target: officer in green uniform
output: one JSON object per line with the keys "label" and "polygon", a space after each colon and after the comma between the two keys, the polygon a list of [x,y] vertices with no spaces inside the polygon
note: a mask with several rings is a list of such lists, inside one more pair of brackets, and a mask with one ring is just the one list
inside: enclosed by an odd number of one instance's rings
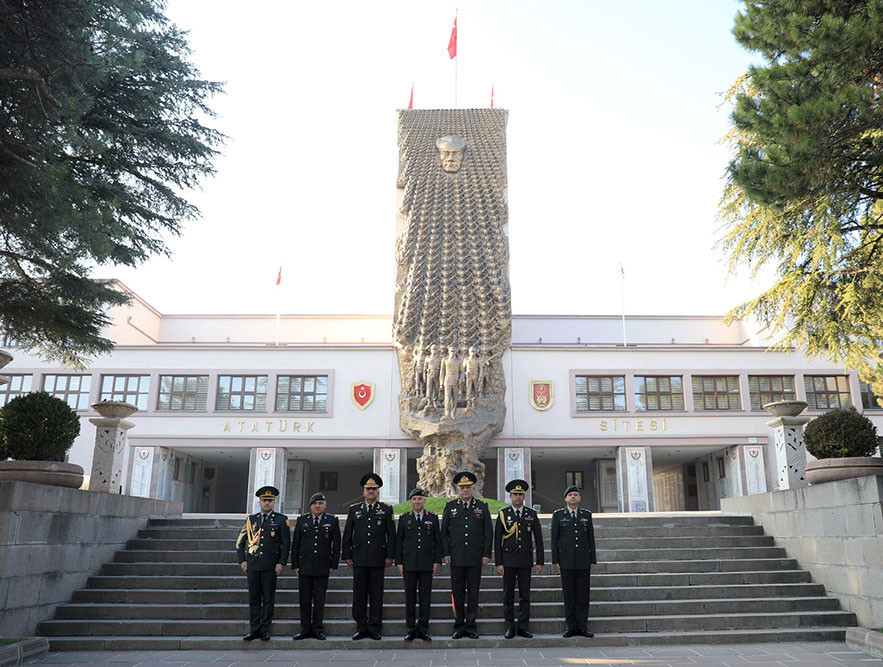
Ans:
{"label": "officer in green uniform", "polygon": [[580,489],[576,486],[569,486],[565,492],[566,507],[553,512],[551,528],[551,550],[552,562],[560,572],[564,599],[566,630],[563,637],[581,636],[594,637],[593,633],[586,628],[589,611],[590,579],[591,569],[597,562],[592,516],[591,511],[578,507],[581,500]]}
{"label": "officer in green uniform", "polygon": [[476,619],[482,567],[490,563],[493,545],[493,531],[488,504],[472,497],[477,479],[473,472],[458,472],[452,480],[458,492],[458,498],[447,503],[444,510],[441,525],[441,546],[443,562],[451,567],[451,583],[455,615],[455,623],[452,638],[459,639],[463,637],[478,638]]}
{"label": "officer in green uniform", "polygon": [[321,640],[326,640],[323,623],[326,593],[329,578],[337,567],[340,559],[341,547],[341,533],[338,517],[325,513],[327,502],[325,495],[319,491],[310,498],[310,512],[299,516],[293,528],[291,557],[292,567],[298,579],[301,628],[299,633],[293,637],[295,641],[311,637]]}
{"label": "officer in green uniform", "polygon": [[[511,506],[500,510],[495,526],[495,560],[498,573],[503,576],[504,617],[506,622],[505,639],[511,639],[518,635],[529,639],[533,636],[528,629],[530,610],[531,572],[535,562],[536,573],[541,574],[544,561],[544,550],[540,523],[537,513],[524,505],[525,493],[528,487],[526,480],[513,479],[504,487],[510,495]],[[516,580],[519,588],[519,606],[517,624],[514,611],[514,596]]]}
{"label": "officer in green uniform", "polygon": [[[393,507],[378,501],[379,489],[383,483],[382,478],[374,473],[368,473],[361,479],[364,501],[350,506],[347,517],[342,540],[342,556],[353,570],[353,599],[352,614],[357,628],[352,640],[358,640],[368,637],[377,640],[381,639],[381,631],[385,568],[392,565],[395,552],[395,527]],[[368,610],[370,600],[370,616]]]}
{"label": "officer in green uniform", "polygon": [[249,641],[259,638],[265,641],[270,640],[270,627],[273,616],[277,578],[287,560],[290,549],[290,525],[286,515],[272,511],[279,491],[273,486],[263,486],[254,494],[260,498],[261,511],[248,516],[236,542],[237,557],[243,572],[247,574],[250,615],[250,632],[242,639]]}
{"label": "officer in green uniform", "polygon": [[[410,492],[408,498],[413,510],[402,515],[398,520],[395,563],[404,580],[407,633],[404,639],[409,642],[419,637],[425,641],[431,641],[429,627],[432,581],[441,561],[441,551],[439,521],[437,515],[424,509],[426,493],[421,489],[417,487]],[[415,607],[418,603],[418,585],[419,587],[419,621],[415,612]]]}

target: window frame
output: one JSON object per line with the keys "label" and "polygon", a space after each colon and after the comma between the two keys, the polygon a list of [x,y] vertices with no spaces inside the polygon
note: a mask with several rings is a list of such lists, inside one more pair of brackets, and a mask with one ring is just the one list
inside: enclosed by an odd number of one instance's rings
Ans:
{"label": "window frame", "polygon": [[[699,412],[737,412],[742,410],[739,375],[726,375],[707,374],[703,375],[691,375],[691,390],[693,398],[693,410]],[[728,407],[722,408],[718,406],[718,399],[721,395],[726,398]],[[706,380],[712,380],[712,392],[706,392],[704,385]],[[705,407],[705,399],[710,394],[714,407],[711,408]],[[717,386],[718,380],[723,380],[726,386],[723,392],[719,391]],[[698,394],[695,385],[698,379],[701,385]],[[730,380],[735,380],[735,389],[730,389]],[[734,398],[736,402],[736,407],[730,407]]]}
{"label": "window frame", "polygon": [[[227,373],[218,373],[215,384],[216,388],[214,411],[219,412],[250,412],[263,413],[268,412],[267,403],[269,392],[270,376],[265,373],[245,373],[241,374]],[[253,400],[253,408],[238,407],[238,408],[230,407],[230,401],[233,396],[240,396],[240,406],[245,404],[245,396],[251,396]],[[230,378],[230,390],[222,394],[221,383],[223,378]],[[233,391],[233,379],[242,379],[242,390]],[[255,390],[249,392],[246,388],[248,379],[253,379],[255,383]],[[219,406],[222,395],[226,395],[228,403],[226,409]],[[264,392],[258,392],[258,387],[261,379],[264,379]],[[263,396],[263,408],[258,407],[258,396]]]}
{"label": "window frame", "polygon": [[[625,374],[594,374],[574,373],[573,380],[574,410],[580,414],[587,414],[609,412],[628,412],[628,401],[627,378]],[[599,388],[597,392],[592,391],[588,388],[590,379],[597,379]],[[586,390],[584,394],[578,391],[577,384],[580,379],[584,379],[586,383]],[[582,394],[586,397],[586,409],[579,409],[579,398]],[[597,397],[600,407],[596,409],[591,408],[591,397]],[[614,407],[610,408],[603,408],[604,399],[609,397]],[[611,391],[604,391],[603,387],[604,381],[610,379]],[[620,378],[622,382],[622,392],[616,392],[616,383]],[[616,400],[617,396],[622,396],[622,408],[616,408]]]}
{"label": "window frame", "polygon": [[[208,412],[208,400],[210,381],[210,374],[182,373],[184,374],[158,374],[157,389],[156,411],[161,412]],[[199,382],[200,378],[205,378],[205,398],[204,407],[199,407]],[[188,378],[196,378],[197,384],[197,390],[195,393],[187,391],[186,387]],[[176,378],[183,378],[184,387],[181,392],[175,391],[174,384]],[[163,382],[164,378],[171,378],[171,389],[167,392],[163,392]],[[181,398],[181,407],[173,407],[172,400],[174,396],[180,394]],[[186,407],[188,396],[195,396],[194,403],[195,407],[191,408]],[[164,394],[168,395],[168,405],[162,408],[162,398]]]}
{"label": "window frame", "polygon": [[[817,374],[810,375],[804,373],[803,380],[804,378],[805,399],[808,405],[807,410],[827,411],[834,409],[847,408],[852,407],[853,403],[849,383],[848,375],[830,374],[821,375]],[[832,391],[827,389],[827,379],[835,379],[838,389],[837,391]],[[815,387],[817,379],[824,379],[825,388],[822,392],[817,391]],[[825,396],[826,407],[819,407],[817,396]],[[835,395],[838,400],[838,405],[832,407],[830,398]],[[841,391],[839,387],[841,379],[846,390]],[[814,390],[809,390],[810,381]],[[846,403],[841,399],[844,394]]]}
{"label": "window frame", "polygon": [[[104,373],[99,376],[99,400],[119,400],[136,405],[140,411],[146,411],[149,406],[151,377],[150,374],[138,373]],[[138,385],[135,392],[128,391],[128,385],[119,393],[112,388],[110,392],[105,392],[104,387],[105,379],[113,378],[113,385],[117,378],[126,378],[126,386],[130,378],[138,378]],[[136,397],[135,401],[126,400],[126,396],[134,394]],[[147,383],[146,387],[142,392],[141,385],[145,379]],[[143,397],[144,406],[138,404],[138,399]],[[112,398],[116,395],[121,395],[125,398]]]}
{"label": "window frame", "polygon": [[[0,408],[14,398],[33,392],[33,385],[34,373],[4,373],[3,375],[10,381],[0,387]],[[22,378],[22,390],[12,390],[13,380],[16,378]],[[30,380],[26,389],[24,387],[25,379]]]}
{"label": "window frame", "polygon": [[[330,414],[329,397],[331,393],[331,379],[330,374],[323,372],[302,372],[300,373],[281,373],[276,375],[276,383],[273,406],[276,413],[313,415],[314,414]],[[304,397],[311,396],[315,407],[315,397],[324,394],[324,405],[323,409],[304,408]],[[291,389],[293,378],[299,378],[301,382],[301,390],[295,393]],[[313,379],[313,391],[308,393],[303,390],[305,379]],[[299,409],[290,409],[292,396],[300,396]],[[316,391],[319,379],[325,379],[325,391],[321,394]],[[280,383],[283,379],[288,382],[288,389],[285,393],[280,391]],[[282,395],[286,397],[286,408],[280,408],[280,399]]]}
{"label": "window frame", "polygon": [[[772,402],[787,400],[797,400],[797,395],[796,391],[797,383],[796,377],[792,374],[755,374],[747,376],[749,397],[749,411],[756,412],[764,412],[763,405]],[[782,382],[782,391],[773,390],[772,383],[774,379],[780,379]],[[754,393],[751,388],[752,377],[758,381],[758,390]],[[790,379],[792,388],[790,392],[785,389],[785,380]],[[757,408],[753,407],[752,398],[755,394],[758,398],[759,404]],[[766,389],[761,389],[760,384],[760,380],[766,380]],[[764,395],[768,396],[771,400],[763,400]]]}
{"label": "window frame", "polygon": [[[91,382],[92,378],[92,374],[76,374],[54,373],[47,373],[42,376],[41,385],[43,391],[63,400],[74,410],[78,412],[87,412],[90,408],[90,400],[92,388]],[[56,389],[50,390],[46,390],[46,383],[48,378],[58,378],[60,377],[67,378],[64,392],[60,395]],[[80,379],[80,389],[76,392],[70,392],[70,379],[75,377]],[[78,397],[77,406],[72,406],[68,398],[75,393]],[[83,379],[87,380],[88,386],[85,391],[82,389]],[[85,400],[85,406],[79,408],[81,400]],[[57,380],[53,383],[57,386]]]}
{"label": "window frame", "polygon": [[565,472],[565,488],[569,488],[571,486],[577,486],[581,492],[584,488],[584,471],[580,470],[570,470]]}
{"label": "window frame", "polygon": [[[635,412],[686,412],[683,375],[641,375],[635,374],[633,378],[635,407]],[[661,397],[668,396],[673,407],[667,408],[660,407],[652,408],[648,407],[647,396],[655,396],[657,400],[657,405],[661,405]],[[672,385],[676,378],[680,384],[680,407],[674,407],[674,398],[679,395],[674,392]],[[667,380],[669,384],[669,391],[661,391],[660,386],[660,380]],[[647,390],[649,380],[654,380],[657,388],[651,392]],[[643,382],[644,391],[639,391],[638,386],[639,380]],[[641,407],[641,396],[643,396],[643,407]]]}
{"label": "window frame", "polygon": [[863,410],[868,410],[872,411],[883,410],[883,406],[879,405],[877,401],[877,397],[873,392],[871,386],[863,381],[859,380],[861,402]]}

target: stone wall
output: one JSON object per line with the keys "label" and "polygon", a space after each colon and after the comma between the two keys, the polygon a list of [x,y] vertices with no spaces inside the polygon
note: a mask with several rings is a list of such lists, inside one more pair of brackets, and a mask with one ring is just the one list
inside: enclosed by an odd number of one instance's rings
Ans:
{"label": "stone wall", "polygon": [[751,514],[790,556],[797,559],[802,567],[811,573],[815,581],[824,585],[830,595],[839,598],[844,609],[854,612],[863,628],[883,628],[883,476],[870,476],[856,479],[825,483],[783,491],[721,499],[721,510],[727,514]]}
{"label": "stone wall", "polygon": [[32,636],[39,622],[53,617],[57,605],[69,601],[74,590],[84,587],[89,576],[96,574],[103,563],[111,561],[116,553],[145,526],[149,516],[181,516],[182,503],[18,482],[0,482],[0,628],[4,637]]}

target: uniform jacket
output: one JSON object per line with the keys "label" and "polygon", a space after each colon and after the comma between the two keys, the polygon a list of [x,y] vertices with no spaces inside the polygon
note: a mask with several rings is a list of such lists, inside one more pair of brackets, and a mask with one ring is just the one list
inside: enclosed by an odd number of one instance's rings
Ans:
{"label": "uniform jacket", "polygon": [[362,502],[351,505],[348,512],[342,540],[342,558],[346,560],[351,559],[354,566],[365,567],[385,567],[385,559],[395,557],[395,532],[394,513],[391,505],[377,501],[373,513],[369,518],[366,502]]}
{"label": "uniform jacket", "polygon": [[[273,570],[277,564],[284,565],[287,561],[290,549],[290,530],[287,515],[271,511],[263,522],[263,528],[261,528],[262,520],[260,512],[248,516],[245,524],[241,530],[236,542],[236,550],[238,562],[246,561],[249,569],[257,571],[266,571]],[[252,534],[256,539],[253,545],[248,544],[249,522]]]}
{"label": "uniform jacket", "polygon": [[578,508],[576,522],[572,519],[570,513],[566,508],[555,510],[552,516],[551,535],[551,548],[552,564],[558,563],[561,569],[581,570],[590,569],[590,565],[597,562],[592,516],[589,510]]}
{"label": "uniform jacket", "polygon": [[493,545],[493,531],[489,508],[486,503],[474,498],[467,504],[459,499],[451,500],[445,505],[441,525],[441,548],[443,557],[450,556],[452,565],[462,567],[481,565],[482,557],[491,558]]}
{"label": "uniform jacket", "polygon": [[301,575],[317,576],[328,575],[330,569],[337,569],[340,560],[341,548],[341,533],[338,517],[323,513],[319,518],[319,525],[316,529],[312,512],[299,516],[294,525],[292,532],[291,562],[293,568],[299,568]]}
{"label": "uniform jacket", "polygon": [[[530,568],[535,562],[540,565],[544,564],[544,549],[540,522],[537,514],[533,509],[523,506],[521,510],[521,518],[517,521],[515,510],[510,506],[501,510],[497,515],[494,540],[495,564],[507,567]],[[537,553],[534,561],[534,549]],[[504,537],[508,532],[509,538]]]}
{"label": "uniform jacket", "polygon": [[441,545],[439,520],[436,514],[424,510],[422,522],[418,523],[415,512],[411,511],[400,516],[397,528],[395,564],[403,566],[404,571],[431,571],[434,564],[441,562]]}

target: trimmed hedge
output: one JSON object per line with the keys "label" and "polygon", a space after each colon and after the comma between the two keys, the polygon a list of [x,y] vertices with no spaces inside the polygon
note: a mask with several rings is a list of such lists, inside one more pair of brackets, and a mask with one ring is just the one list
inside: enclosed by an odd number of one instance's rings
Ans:
{"label": "trimmed hedge", "polygon": [[810,421],[806,427],[804,437],[807,450],[817,459],[851,457],[865,457],[873,455],[878,446],[876,427],[868,418],[860,414],[853,408],[831,410]]}
{"label": "trimmed hedge", "polygon": [[66,402],[45,392],[35,392],[22,395],[11,400],[0,409],[0,460],[8,458],[21,460],[63,461],[65,455],[80,432],[80,419]]}

